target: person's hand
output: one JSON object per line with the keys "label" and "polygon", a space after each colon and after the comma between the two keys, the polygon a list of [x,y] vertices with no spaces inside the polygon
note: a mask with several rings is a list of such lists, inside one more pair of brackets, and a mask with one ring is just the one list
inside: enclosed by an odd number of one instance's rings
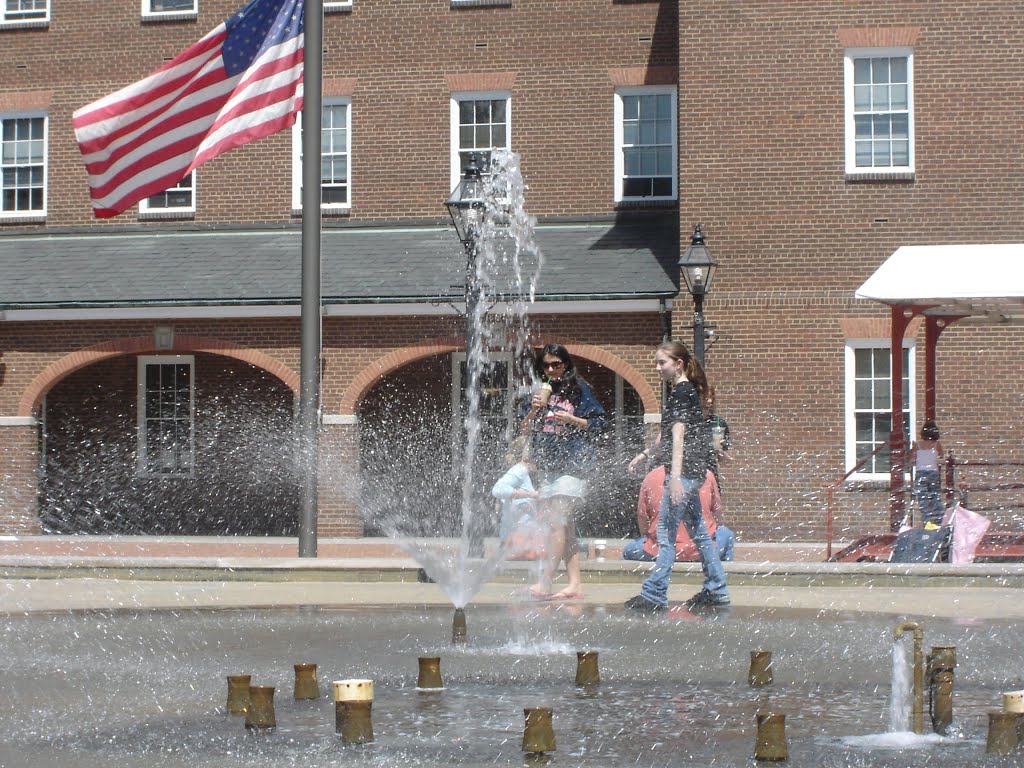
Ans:
{"label": "person's hand", "polygon": [[538,411],[546,404],[544,395],[539,390],[533,393],[531,400],[531,410],[535,412]]}
{"label": "person's hand", "polygon": [[552,419],[562,424],[576,426],[581,428],[578,422],[583,420],[571,414],[567,411],[561,410],[554,410],[551,415]]}
{"label": "person's hand", "polygon": [[639,475],[648,458],[647,453],[639,453],[628,465],[627,471],[630,476],[635,476]]}
{"label": "person's hand", "polygon": [[670,497],[672,504],[677,506],[682,503],[684,496],[683,484],[681,478],[676,476],[670,478],[669,486],[668,486]]}

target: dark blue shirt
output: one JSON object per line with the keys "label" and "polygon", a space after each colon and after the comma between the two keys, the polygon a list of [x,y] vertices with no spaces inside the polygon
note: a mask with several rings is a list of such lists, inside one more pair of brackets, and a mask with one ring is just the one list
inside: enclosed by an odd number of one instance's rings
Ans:
{"label": "dark blue shirt", "polygon": [[[538,415],[534,425],[532,458],[540,470],[548,474],[582,476],[593,470],[596,460],[595,439],[605,427],[605,411],[595,398],[589,385],[584,380],[577,380],[578,392],[571,397],[564,397],[558,382],[553,382],[555,387],[547,405]],[[553,416],[560,410],[588,421],[586,429],[558,422]]]}

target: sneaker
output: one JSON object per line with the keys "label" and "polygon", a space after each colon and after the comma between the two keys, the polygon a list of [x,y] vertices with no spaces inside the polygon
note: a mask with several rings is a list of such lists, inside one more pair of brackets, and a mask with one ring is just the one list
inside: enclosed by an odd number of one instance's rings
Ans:
{"label": "sneaker", "polygon": [[725,606],[731,603],[730,598],[726,595],[716,595],[706,590],[702,590],[683,603],[688,608],[707,606]]}
{"label": "sneaker", "polygon": [[665,611],[667,607],[654,602],[641,595],[637,595],[624,603],[624,607],[629,610],[632,610],[643,613],[653,613]]}

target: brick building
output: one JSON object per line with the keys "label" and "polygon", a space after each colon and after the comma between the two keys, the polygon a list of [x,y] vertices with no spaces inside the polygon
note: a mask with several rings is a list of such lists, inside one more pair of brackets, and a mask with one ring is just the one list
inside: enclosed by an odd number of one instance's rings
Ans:
{"label": "brick building", "polygon": [[[442,207],[469,150],[518,152],[545,265],[531,312],[532,339],[566,343],[612,416],[602,476],[586,517],[593,530],[617,531],[633,503],[621,467],[661,409],[651,352],[666,331],[689,341],[692,301],[679,291],[679,248],[699,220],[720,268],[705,308],[716,333],[706,363],[733,435],[733,460],[722,469],[727,510],[741,537],[820,539],[824,517],[823,488],[887,438],[889,312],[852,294],[897,247],[911,244],[1024,242],[1019,67],[1014,56],[1024,42],[1016,3],[897,3],[864,1],[730,3],[627,0],[353,0],[324,3],[323,440],[319,530],[322,535],[374,534],[392,506],[424,516],[450,504],[458,461],[462,251]],[[116,1],[99,14],[89,4],[18,0],[0,12],[3,185],[0,238],[0,525],[3,531],[286,533],[294,531],[296,471],[289,435],[299,385],[299,210],[297,131],[286,131],[216,158],[178,186],[109,221],[92,219],[85,176],[70,124],[71,111],[148,73],[236,11],[238,0]],[[937,414],[946,447],[965,457],[1021,461],[1021,331],[1013,325],[951,325],[939,345]],[[887,459],[882,452],[839,496],[838,533],[843,537],[887,527]],[[907,421],[915,433],[921,423],[921,323],[907,331]],[[512,378],[505,378],[494,413],[510,419]],[[996,526],[1020,524],[1011,503]]]}

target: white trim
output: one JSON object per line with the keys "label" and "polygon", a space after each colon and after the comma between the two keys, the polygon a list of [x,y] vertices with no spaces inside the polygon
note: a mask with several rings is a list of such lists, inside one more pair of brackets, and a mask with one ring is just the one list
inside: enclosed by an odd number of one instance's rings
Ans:
{"label": "white trim", "polygon": [[662,416],[661,412],[646,412],[644,415],[644,424],[661,424]]}
{"label": "white trim", "polygon": [[[81,320],[95,321],[104,320],[156,319],[216,319],[282,317],[299,317],[302,309],[297,305],[219,306],[197,307],[148,307],[0,310],[0,322],[64,321]],[[343,317],[453,316],[462,314],[462,302],[438,304],[418,302],[402,303],[328,304],[323,307],[323,316]],[[569,314],[606,314],[658,312],[661,306],[660,299],[626,299],[622,300],[595,300],[538,302],[529,308],[528,315]],[[504,303],[495,305],[492,311],[499,314],[507,310]],[[671,299],[667,307],[671,311]]]}
{"label": "white trim", "polygon": [[[183,178],[167,189],[140,200],[138,204],[140,214],[159,214],[163,215],[174,214],[194,214],[197,209],[196,203],[197,191],[196,169],[188,173],[192,183],[187,187],[179,186],[186,179]],[[172,191],[188,191],[190,195],[190,204],[186,206],[155,206],[150,203],[150,199]]]}
{"label": "white trim", "polygon": [[321,418],[322,425],[359,425],[358,415],[354,414],[324,414]]}
{"label": "white trim", "polygon": [[11,427],[32,426],[36,426],[38,422],[36,418],[31,416],[0,416],[0,427]]}
{"label": "white trim", "polygon": [[[867,175],[892,175],[914,173],[916,160],[915,141],[914,70],[913,49],[908,47],[894,48],[863,48],[847,49],[844,53],[844,115],[845,137],[845,171],[848,176]],[[907,57],[907,79],[908,149],[908,164],[903,166],[856,166],[854,106],[854,60],[869,58],[893,58],[896,57]]]}
{"label": "white trim", "polygon": [[[139,355],[137,359],[137,403],[136,426],[137,430],[136,453],[136,474],[146,477],[173,478],[191,477],[195,473],[195,359],[193,355]],[[191,461],[187,472],[163,473],[149,471],[146,466],[146,402],[146,370],[148,365],[159,365],[162,364],[189,365],[189,448]]]}
{"label": "white trim", "polygon": [[[887,339],[858,339],[844,340],[844,469],[851,469],[857,462],[856,454],[855,381],[855,365],[854,350],[859,349],[884,349],[888,351],[891,359],[891,341]],[[903,338],[903,349],[908,350],[908,363],[904,374],[909,378],[909,396],[904,405],[908,410],[912,438],[917,412],[916,393],[915,389],[916,369],[915,359],[916,341],[911,338]],[[889,478],[889,472],[857,472],[849,476],[849,481],[882,481]],[[890,371],[890,393],[891,391],[891,369]]]}
{"label": "white trim", "polygon": [[[344,106],[346,119],[345,130],[346,135],[347,179],[347,203],[320,204],[323,211],[346,211],[351,209],[353,197],[352,134],[352,99],[348,97],[330,97],[323,100],[322,108]],[[292,128],[292,211],[302,211],[302,116],[300,112]],[[321,160],[323,156],[322,143],[323,133],[321,129]],[[323,180],[321,171],[321,198],[322,200]]]}
{"label": "white trim", "polygon": [[180,9],[164,11],[159,11],[153,10],[153,0],[141,0],[141,15],[146,18],[175,18],[179,17],[194,18],[198,13],[198,0],[192,0],[192,9]]}
{"label": "white trim", "polygon": [[[6,211],[0,210],[0,220],[10,222],[28,219],[46,220],[48,207],[48,188],[49,184],[48,175],[49,153],[49,115],[48,110],[15,110],[13,111],[0,113],[0,123],[7,118],[11,120],[41,118],[43,122],[43,154],[42,161],[43,187],[42,208],[22,211]],[[2,148],[2,140],[0,140],[0,148]]]}
{"label": "white trim", "polygon": [[[619,202],[677,200],[679,179],[678,138],[679,134],[678,103],[677,87],[673,85],[641,86],[617,88],[614,93],[613,114],[614,150],[613,155],[614,181],[613,200]],[[671,144],[672,156],[672,194],[668,196],[628,197],[623,194],[624,168],[623,142],[624,138],[624,121],[623,96],[663,95],[668,94],[671,98],[672,130]]]}
{"label": "white trim", "polygon": [[[0,8],[0,28],[5,29],[19,27],[42,26],[48,25],[50,18],[50,10],[51,2],[47,0],[44,11],[39,15],[24,16],[23,14],[30,13],[39,13],[31,11],[11,11],[6,8],[7,4],[5,1]],[[14,14],[13,18],[8,17],[9,14]]]}
{"label": "white trim", "polygon": [[512,92],[507,90],[485,91],[450,92],[450,188],[454,189],[462,177],[463,169],[459,160],[459,154],[461,150],[459,132],[460,124],[459,107],[460,101],[479,100],[499,100],[504,99],[506,103],[506,142],[504,147],[495,147],[489,150],[481,151],[492,151],[496,149],[503,149],[511,151],[512,143]]}

